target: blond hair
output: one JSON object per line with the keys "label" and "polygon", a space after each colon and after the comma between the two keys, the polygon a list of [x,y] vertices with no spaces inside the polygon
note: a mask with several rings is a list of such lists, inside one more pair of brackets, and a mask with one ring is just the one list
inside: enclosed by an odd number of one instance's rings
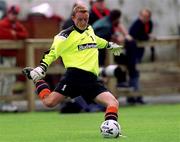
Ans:
{"label": "blond hair", "polygon": [[76,14],[76,13],[80,12],[84,13],[88,12],[88,8],[84,5],[83,4],[79,4],[75,6],[72,12],[72,16],[75,16]]}

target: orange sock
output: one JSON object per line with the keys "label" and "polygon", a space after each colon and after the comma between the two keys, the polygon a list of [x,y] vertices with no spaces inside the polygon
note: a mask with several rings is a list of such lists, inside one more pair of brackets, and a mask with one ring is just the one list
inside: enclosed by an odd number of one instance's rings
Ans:
{"label": "orange sock", "polygon": [[118,119],[118,108],[114,106],[111,106],[107,107],[105,115],[105,120],[110,120],[111,119],[117,121]]}
{"label": "orange sock", "polygon": [[38,95],[40,99],[45,99],[43,98],[47,96],[52,92],[48,89],[43,89]]}

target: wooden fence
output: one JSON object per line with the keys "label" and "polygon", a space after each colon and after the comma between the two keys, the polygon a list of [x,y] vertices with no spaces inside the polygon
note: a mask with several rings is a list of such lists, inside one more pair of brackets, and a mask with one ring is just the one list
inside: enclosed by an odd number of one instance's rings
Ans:
{"label": "wooden fence", "polygon": [[[35,49],[49,49],[52,43],[52,39],[28,39],[23,41],[1,40],[0,43],[0,50],[3,49],[9,50],[10,49],[15,49],[20,50],[24,48],[26,48],[26,52],[25,55],[26,59],[22,59],[22,60],[26,60],[26,66],[35,67]],[[147,47],[152,46],[157,47],[159,47],[155,45],[162,45],[177,44],[176,49],[177,62],[175,64],[179,67],[180,67],[180,36],[173,36],[169,37],[159,37],[153,40],[152,40],[145,42],[138,42],[138,46],[139,45]],[[27,80],[26,85],[26,95],[21,95],[15,96],[17,95],[7,96],[0,96],[0,100],[27,100],[28,104],[28,111],[34,111],[35,109],[35,103],[34,86],[32,82],[33,81]],[[7,74],[22,74],[22,68],[20,67],[12,67],[10,68],[0,67],[0,73]],[[57,74],[62,73],[64,72],[64,68],[60,66],[53,66],[48,69],[48,74]],[[114,83],[111,81],[110,80],[109,86],[110,90],[114,88]],[[112,54],[108,54],[110,55],[109,58],[110,63],[113,63],[113,56]],[[179,71],[179,68],[178,69],[175,71]]]}

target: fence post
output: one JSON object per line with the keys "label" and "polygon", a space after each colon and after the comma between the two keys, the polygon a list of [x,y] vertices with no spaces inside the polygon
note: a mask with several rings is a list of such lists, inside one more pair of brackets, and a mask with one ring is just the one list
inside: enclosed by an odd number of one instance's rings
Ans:
{"label": "fence post", "polygon": [[[27,80],[26,85],[27,93],[28,99],[27,97],[28,103],[28,111],[34,111],[35,109],[35,95],[33,89],[34,91],[34,86],[32,80]],[[33,46],[26,41],[25,45],[26,51],[26,66],[29,67],[34,67],[35,63],[34,49]]]}
{"label": "fence post", "polygon": [[177,62],[180,67],[180,38],[177,42]]}

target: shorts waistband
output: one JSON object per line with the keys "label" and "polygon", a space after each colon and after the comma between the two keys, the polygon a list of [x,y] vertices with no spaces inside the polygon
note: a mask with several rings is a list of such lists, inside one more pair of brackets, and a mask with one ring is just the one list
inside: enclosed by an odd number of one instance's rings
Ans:
{"label": "shorts waistband", "polygon": [[68,68],[67,67],[66,75],[71,78],[75,79],[76,78],[79,80],[96,81],[97,80],[97,76],[90,72],[80,69],[72,67]]}

